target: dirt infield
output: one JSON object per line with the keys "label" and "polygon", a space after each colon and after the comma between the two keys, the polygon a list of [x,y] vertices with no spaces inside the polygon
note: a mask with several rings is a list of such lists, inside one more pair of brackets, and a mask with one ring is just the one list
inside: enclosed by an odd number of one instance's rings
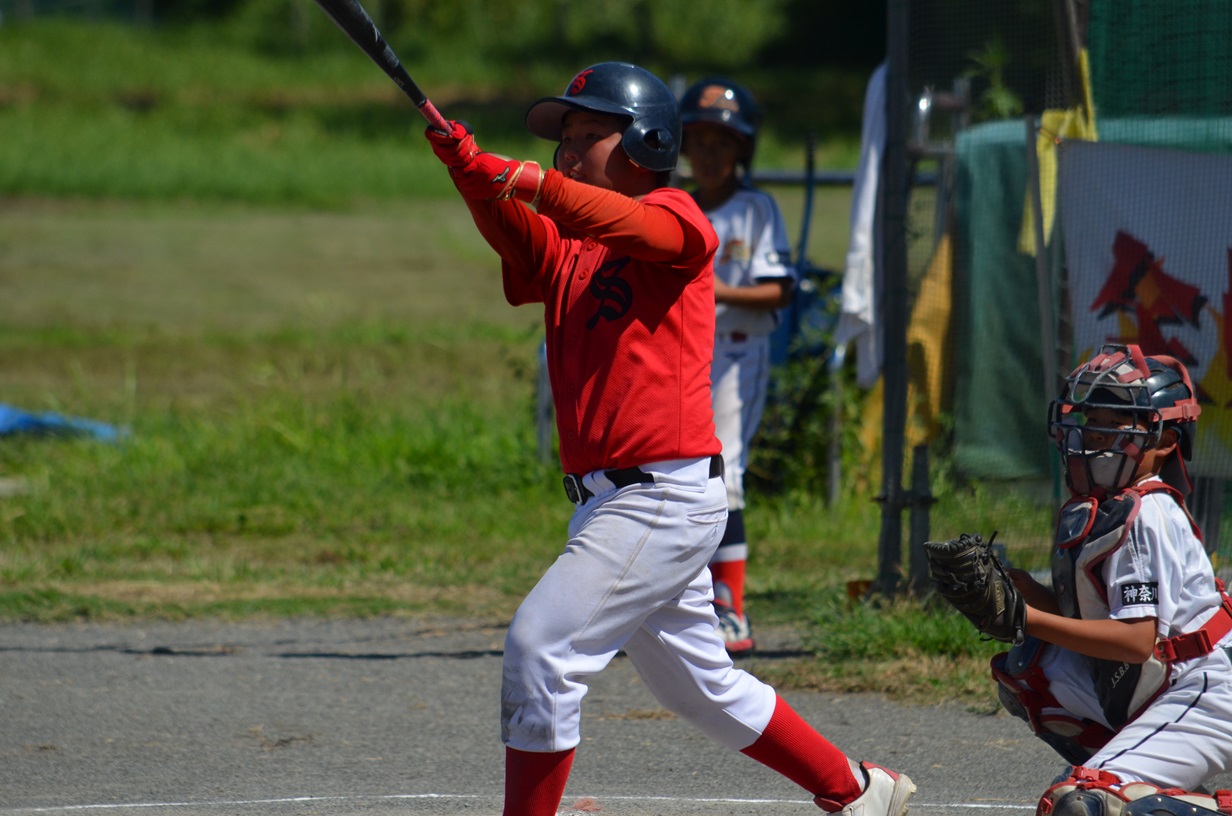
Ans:
{"label": "dirt infield", "polygon": [[[504,761],[497,720],[503,625],[468,622],[385,620],[367,621],[293,621],[233,624],[214,622],[56,626],[13,624],[0,626],[0,815],[83,811],[130,816],[211,814],[349,816],[362,813],[437,814],[500,814]],[[586,699],[583,735],[564,803],[574,809],[613,816],[816,813],[807,795],[793,784],[741,755],[725,751],[658,707],[623,656],[594,681]],[[784,697],[846,752],[908,772],[919,785],[912,812],[933,814],[1032,813],[1036,797],[1062,764],[1015,719],[971,713],[960,706],[899,707],[873,695],[789,693]]]}

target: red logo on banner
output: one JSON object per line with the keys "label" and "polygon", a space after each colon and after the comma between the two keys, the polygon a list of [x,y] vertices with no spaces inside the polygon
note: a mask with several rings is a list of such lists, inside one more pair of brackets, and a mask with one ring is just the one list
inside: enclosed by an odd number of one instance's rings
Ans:
{"label": "red logo on banner", "polygon": [[[1113,242],[1114,265],[1103,287],[1090,307],[1092,311],[1102,309],[1098,318],[1104,318],[1115,312],[1132,313],[1136,319],[1138,334],[1136,341],[1146,355],[1161,354],[1171,355],[1191,367],[1198,362],[1191,351],[1175,337],[1165,338],[1164,326],[1187,324],[1198,329],[1201,312],[1208,300],[1199,289],[1172,276],[1163,270],[1164,258],[1157,258],[1146,244],[1124,231],[1118,231]],[[1108,338],[1115,343],[1119,338]]]}

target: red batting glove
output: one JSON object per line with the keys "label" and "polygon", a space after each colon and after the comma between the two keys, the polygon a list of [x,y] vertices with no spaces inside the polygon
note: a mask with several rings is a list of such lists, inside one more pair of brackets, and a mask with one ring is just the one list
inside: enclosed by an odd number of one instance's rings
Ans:
{"label": "red batting glove", "polygon": [[445,133],[429,126],[425,134],[435,154],[447,166],[456,186],[466,197],[478,200],[506,200],[514,198],[534,204],[538,197],[541,180],[540,166],[533,162],[519,162],[481,151],[476,144],[471,129],[466,123],[451,121],[449,131]]}
{"label": "red batting glove", "polygon": [[464,168],[449,170],[457,187],[467,198],[479,200],[507,200],[515,198],[533,205],[537,203],[543,177],[540,166],[537,162],[523,162],[480,151]]}
{"label": "red batting glove", "polygon": [[473,137],[473,133],[469,125],[463,122],[451,121],[447,123],[450,127],[450,132],[442,132],[432,127],[427,128],[425,134],[435,154],[451,171],[464,168],[480,152]]}

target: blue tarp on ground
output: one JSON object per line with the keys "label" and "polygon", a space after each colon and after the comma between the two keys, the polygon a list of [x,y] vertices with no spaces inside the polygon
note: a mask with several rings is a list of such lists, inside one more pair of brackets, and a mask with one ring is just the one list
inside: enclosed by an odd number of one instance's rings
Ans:
{"label": "blue tarp on ground", "polygon": [[21,434],[45,436],[87,436],[103,441],[114,442],[127,435],[127,430],[104,423],[87,419],[60,415],[53,412],[30,412],[0,403],[0,436],[17,435]]}

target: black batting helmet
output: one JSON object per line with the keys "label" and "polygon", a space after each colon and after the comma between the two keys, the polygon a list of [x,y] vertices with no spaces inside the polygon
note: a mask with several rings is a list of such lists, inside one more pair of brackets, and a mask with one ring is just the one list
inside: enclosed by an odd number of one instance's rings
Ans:
{"label": "black batting helmet", "polygon": [[679,149],[681,124],[677,103],[670,89],[653,74],[632,64],[617,62],[605,62],[584,69],[571,80],[563,95],[543,98],[532,104],[526,115],[527,128],[536,136],[552,141],[560,142],[564,115],[571,110],[584,110],[627,117],[629,121],[622,138],[622,147],[631,160],[640,167],[655,172],[671,171],[676,167]]}
{"label": "black batting helmet", "polygon": [[751,93],[743,86],[724,77],[709,77],[696,82],[682,96],[680,103],[682,125],[686,126],[697,123],[712,123],[726,127],[751,140],[756,136],[761,120],[761,112]]}
{"label": "black batting helmet", "polygon": [[724,77],[710,77],[698,81],[687,89],[680,101],[682,126],[686,128],[696,124],[712,124],[728,129],[744,139],[748,144],[741,161],[747,169],[751,164],[757,133],[761,120],[760,108],[747,88]]}

